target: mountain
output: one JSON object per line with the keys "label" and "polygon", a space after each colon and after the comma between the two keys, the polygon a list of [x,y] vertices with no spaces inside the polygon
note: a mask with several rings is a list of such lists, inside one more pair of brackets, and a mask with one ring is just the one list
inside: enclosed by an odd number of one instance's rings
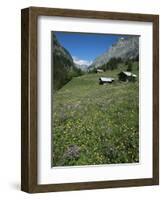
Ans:
{"label": "mountain", "polygon": [[53,89],[56,90],[60,88],[64,85],[69,81],[75,76],[79,76],[77,75],[80,74],[80,70],[76,68],[75,64],[74,64],[72,56],[70,54],[67,49],[66,49],[62,46],[61,45],[57,39],[55,34],[53,32],[52,39],[52,44],[53,68]]}
{"label": "mountain", "polygon": [[53,36],[53,52],[55,56],[62,57],[65,59],[63,60],[68,62],[66,66],[66,67],[70,67],[74,66],[73,59],[68,51],[69,50],[67,50],[63,47],[61,46],[54,33]]}
{"label": "mountain", "polygon": [[89,67],[92,63],[92,61],[80,59],[77,57],[73,56],[73,60],[75,65],[77,68],[83,70],[81,71],[87,72]]}
{"label": "mountain", "polygon": [[97,68],[107,63],[108,63],[109,60],[113,58],[120,58],[124,60],[133,59],[137,58],[139,55],[139,36],[129,36],[125,38],[121,37],[117,42],[118,43],[113,44],[105,53],[97,57],[90,66],[89,69]]}
{"label": "mountain", "polygon": [[89,65],[79,64],[75,63],[75,66],[79,69],[80,69],[85,72],[89,71],[88,70]]}

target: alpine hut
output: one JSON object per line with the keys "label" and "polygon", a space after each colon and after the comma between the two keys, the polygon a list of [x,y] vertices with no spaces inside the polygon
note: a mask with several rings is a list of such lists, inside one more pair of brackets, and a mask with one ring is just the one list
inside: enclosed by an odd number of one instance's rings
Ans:
{"label": "alpine hut", "polygon": [[103,73],[105,71],[102,69],[96,69],[96,73]]}
{"label": "alpine hut", "polygon": [[120,81],[124,81],[128,82],[131,81],[135,81],[137,77],[138,76],[130,72],[127,71],[123,71],[119,73],[118,76]]}
{"label": "alpine hut", "polygon": [[99,80],[99,84],[102,84],[100,85],[110,83],[114,82],[114,78],[100,77]]}

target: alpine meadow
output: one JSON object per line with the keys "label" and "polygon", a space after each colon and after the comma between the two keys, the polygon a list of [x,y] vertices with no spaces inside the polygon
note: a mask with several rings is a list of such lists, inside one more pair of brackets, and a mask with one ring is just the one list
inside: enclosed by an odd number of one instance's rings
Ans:
{"label": "alpine meadow", "polygon": [[102,34],[80,33],[56,32],[53,31],[51,35],[52,39],[52,167],[69,166],[100,165],[113,164],[134,164],[139,162],[139,36],[133,35],[122,35]]}

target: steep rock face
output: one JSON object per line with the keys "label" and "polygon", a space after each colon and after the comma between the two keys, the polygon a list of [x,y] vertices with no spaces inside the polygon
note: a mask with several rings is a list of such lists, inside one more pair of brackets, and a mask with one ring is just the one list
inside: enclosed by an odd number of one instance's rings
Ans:
{"label": "steep rock face", "polygon": [[65,84],[71,79],[70,74],[74,69],[75,67],[73,60],[70,54],[65,48],[61,46],[56,37],[54,33],[53,34],[52,39],[53,44],[52,45],[53,66],[53,89],[55,90],[60,88]]}
{"label": "steep rock face", "polygon": [[116,44],[112,45],[112,47],[106,52],[100,56],[96,58],[90,66],[89,68],[96,68],[102,65],[107,63],[110,59],[114,57],[116,58],[120,58],[124,60],[131,59],[132,59],[136,58],[139,54],[139,36],[128,36],[127,38],[123,38],[123,37],[118,40]]}

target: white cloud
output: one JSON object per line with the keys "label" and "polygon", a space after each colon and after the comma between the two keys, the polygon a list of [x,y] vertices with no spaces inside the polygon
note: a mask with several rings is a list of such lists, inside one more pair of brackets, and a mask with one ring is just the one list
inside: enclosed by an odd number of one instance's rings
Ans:
{"label": "white cloud", "polygon": [[78,58],[74,56],[73,55],[73,60],[75,64],[82,65],[87,65],[88,66],[92,64],[92,61],[84,60]]}

